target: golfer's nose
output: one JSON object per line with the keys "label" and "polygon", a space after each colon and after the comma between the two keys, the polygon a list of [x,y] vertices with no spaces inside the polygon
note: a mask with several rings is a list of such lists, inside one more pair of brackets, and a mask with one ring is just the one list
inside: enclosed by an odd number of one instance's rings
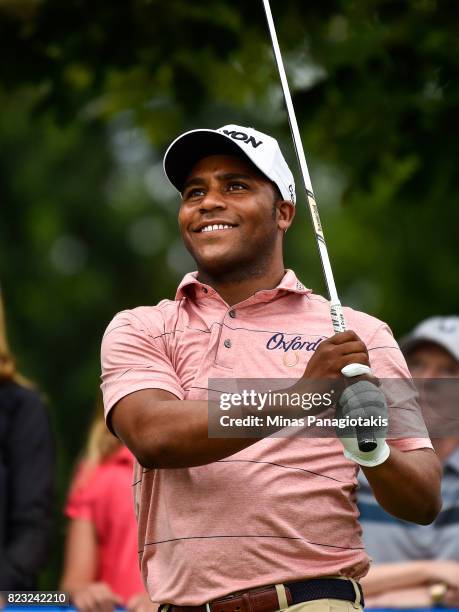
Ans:
{"label": "golfer's nose", "polygon": [[209,189],[205,195],[202,199],[200,203],[200,212],[207,212],[216,209],[226,209],[226,204],[222,195],[219,191]]}

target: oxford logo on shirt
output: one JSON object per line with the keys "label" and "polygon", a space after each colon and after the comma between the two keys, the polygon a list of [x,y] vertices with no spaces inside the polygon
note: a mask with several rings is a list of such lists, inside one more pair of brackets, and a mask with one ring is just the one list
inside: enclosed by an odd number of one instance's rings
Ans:
{"label": "oxford logo on shirt", "polygon": [[308,351],[315,351],[320,343],[326,337],[320,337],[313,340],[303,340],[302,336],[296,335],[292,339],[290,333],[287,337],[283,332],[277,332],[267,341],[266,348],[269,350],[280,350],[285,352],[292,351],[299,351],[303,350]]}

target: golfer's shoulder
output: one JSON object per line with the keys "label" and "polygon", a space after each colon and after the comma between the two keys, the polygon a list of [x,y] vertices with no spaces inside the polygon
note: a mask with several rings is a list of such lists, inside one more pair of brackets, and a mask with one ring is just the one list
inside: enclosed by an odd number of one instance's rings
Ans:
{"label": "golfer's shoulder", "polygon": [[168,328],[175,327],[179,313],[179,301],[165,299],[154,305],[144,306],[140,306],[118,312],[112,319],[107,326],[104,335],[104,339],[108,336],[124,334],[144,334],[152,338],[159,336]]}
{"label": "golfer's shoulder", "polygon": [[361,311],[355,310],[350,307],[344,307],[343,312],[348,330],[352,329],[366,344],[377,341],[379,342],[383,340],[396,347],[397,345],[392,332],[387,323],[381,320],[376,317]]}

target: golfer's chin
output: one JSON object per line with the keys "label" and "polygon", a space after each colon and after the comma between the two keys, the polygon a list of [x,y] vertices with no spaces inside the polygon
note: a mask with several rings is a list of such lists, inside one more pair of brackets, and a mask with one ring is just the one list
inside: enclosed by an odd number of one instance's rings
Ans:
{"label": "golfer's chin", "polygon": [[199,270],[211,276],[216,277],[223,276],[236,271],[239,267],[243,266],[242,258],[237,256],[234,248],[222,248],[222,246],[214,245],[210,246],[193,251],[191,253],[197,264]]}

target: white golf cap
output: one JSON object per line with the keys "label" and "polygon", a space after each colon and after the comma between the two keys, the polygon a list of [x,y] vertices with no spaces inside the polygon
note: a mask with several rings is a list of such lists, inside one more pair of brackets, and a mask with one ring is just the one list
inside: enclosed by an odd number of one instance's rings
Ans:
{"label": "white golf cap", "polygon": [[416,326],[413,331],[400,339],[399,343],[402,350],[405,355],[415,349],[416,347],[424,342],[431,342],[440,346],[446,350],[459,362],[459,316],[437,316],[426,319]]}
{"label": "white golf cap", "polygon": [[166,176],[175,188],[181,193],[186,179],[195,164],[201,159],[207,156],[219,154],[235,154],[240,156],[241,152],[270,180],[278,187],[283,199],[296,203],[294,178],[282,154],[277,140],[270,136],[251,128],[234,125],[226,125],[216,130],[206,129],[199,129],[186,132],[174,140],[165,153],[163,165]]}

